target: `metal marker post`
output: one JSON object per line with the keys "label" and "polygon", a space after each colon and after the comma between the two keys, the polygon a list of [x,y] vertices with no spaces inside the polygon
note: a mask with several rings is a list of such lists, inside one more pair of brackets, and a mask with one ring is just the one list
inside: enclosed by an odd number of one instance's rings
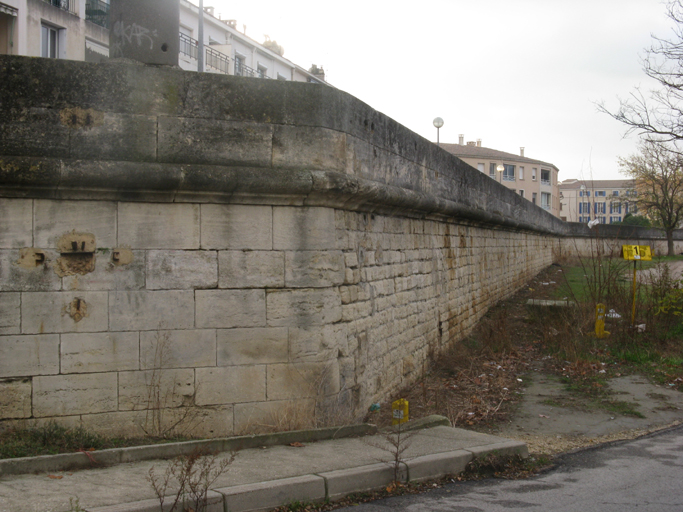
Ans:
{"label": "metal marker post", "polygon": [[632,306],[631,325],[635,327],[636,298],[637,276],[637,269],[636,265],[637,261],[652,261],[650,246],[624,245],[622,247],[623,256],[625,260],[631,260],[634,262],[633,273],[633,285]]}

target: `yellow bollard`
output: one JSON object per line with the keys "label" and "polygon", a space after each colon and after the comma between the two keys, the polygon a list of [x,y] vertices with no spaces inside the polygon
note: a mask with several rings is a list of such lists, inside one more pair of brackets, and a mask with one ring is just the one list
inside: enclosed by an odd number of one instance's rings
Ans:
{"label": "yellow bollard", "polygon": [[392,403],[392,425],[396,425],[404,423],[409,420],[409,405],[407,400],[403,399],[399,399]]}
{"label": "yellow bollard", "polygon": [[596,304],[596,314],[595,333],[597,338],[601,339],[605,338],[610,335],[611,332],[605,331],[605,320],[604,322],[605,314],[605,304]]}

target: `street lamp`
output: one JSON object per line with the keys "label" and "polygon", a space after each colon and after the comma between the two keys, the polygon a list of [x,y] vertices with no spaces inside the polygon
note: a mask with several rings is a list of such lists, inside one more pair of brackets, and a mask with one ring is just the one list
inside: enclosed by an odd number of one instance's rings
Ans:
{"label": "street lamp", "polygon": [[444,125],[444,121],[442,118],[438,117],[433,120],[433,124],[437,129],[437,145],[440,145],[439,140],[439,129]]}
{"label": "street lamp", "polygon": [[499,183],[503,184],[502,183],[502,175],[504,171],[504,165],[502,164],[498,164],[496,168],[499,174]]}

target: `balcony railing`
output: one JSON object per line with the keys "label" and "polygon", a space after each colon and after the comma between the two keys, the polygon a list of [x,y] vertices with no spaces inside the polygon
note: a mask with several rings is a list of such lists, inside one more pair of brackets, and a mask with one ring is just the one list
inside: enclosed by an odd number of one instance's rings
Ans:
{"label": "balcony railing", "polygon": [[543,204],[540,206],[545,210],[550,211],[551,207],[549,206],[551,205]]}
{"label": "balcony railing", "polygon": [[504,181],[514,182],[515,181],[515,177],[513,176],[509,176],[503,175],[502,178],[503,182]]}
{"label": "balcony railing", "polygon": [[229,74],[229,68],[230,60],[228,56],[214,49],[209,47],[205,47],[206,51],[206,58],[205,60],[206,66],[214,69],[222,73]]}
{"label": "balcony railing", "polygon": [[76,6],[78,2],[77,0],[44,0],[48,3],[56,7],[66,11],[72,14],[76,14]]}
{"label": "balcony railing", "polygon": [[185,34],[181,33],[179,35],[179,53],[187,56],[193,59],[198,59],[198,41]]}
{"label": "balcony railing", "polygon": [[255,76],[255,71],[251,68],[245,65],[239,60],[235,59],[235,63],[234,74],[238,76],[253,77]]}
{"label": "balcony railing", "polygon": [[99,0],[86,0],[85,10],[86,8],[86,20],[105,28],[109,28],[109,4]]}
{"label": "balcony railing", "polygon": [[549,186],[551,185],[551,181],[549,180],[541,179],[541,185]]}

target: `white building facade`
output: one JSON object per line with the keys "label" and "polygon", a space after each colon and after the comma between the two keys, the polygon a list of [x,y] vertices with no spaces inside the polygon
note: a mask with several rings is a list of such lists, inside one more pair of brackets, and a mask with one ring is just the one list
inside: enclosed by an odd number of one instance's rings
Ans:
{"label": "white building facade", "polygon": [[587,180],[569,179],[560,183],[560,196],[561,204],[560,217],[563,221],[586,223],[596,218],[601,224],[610,224],[623,221],[627,214],[637,214],[638,210],[633,201],[635,197],[634,180]]}

